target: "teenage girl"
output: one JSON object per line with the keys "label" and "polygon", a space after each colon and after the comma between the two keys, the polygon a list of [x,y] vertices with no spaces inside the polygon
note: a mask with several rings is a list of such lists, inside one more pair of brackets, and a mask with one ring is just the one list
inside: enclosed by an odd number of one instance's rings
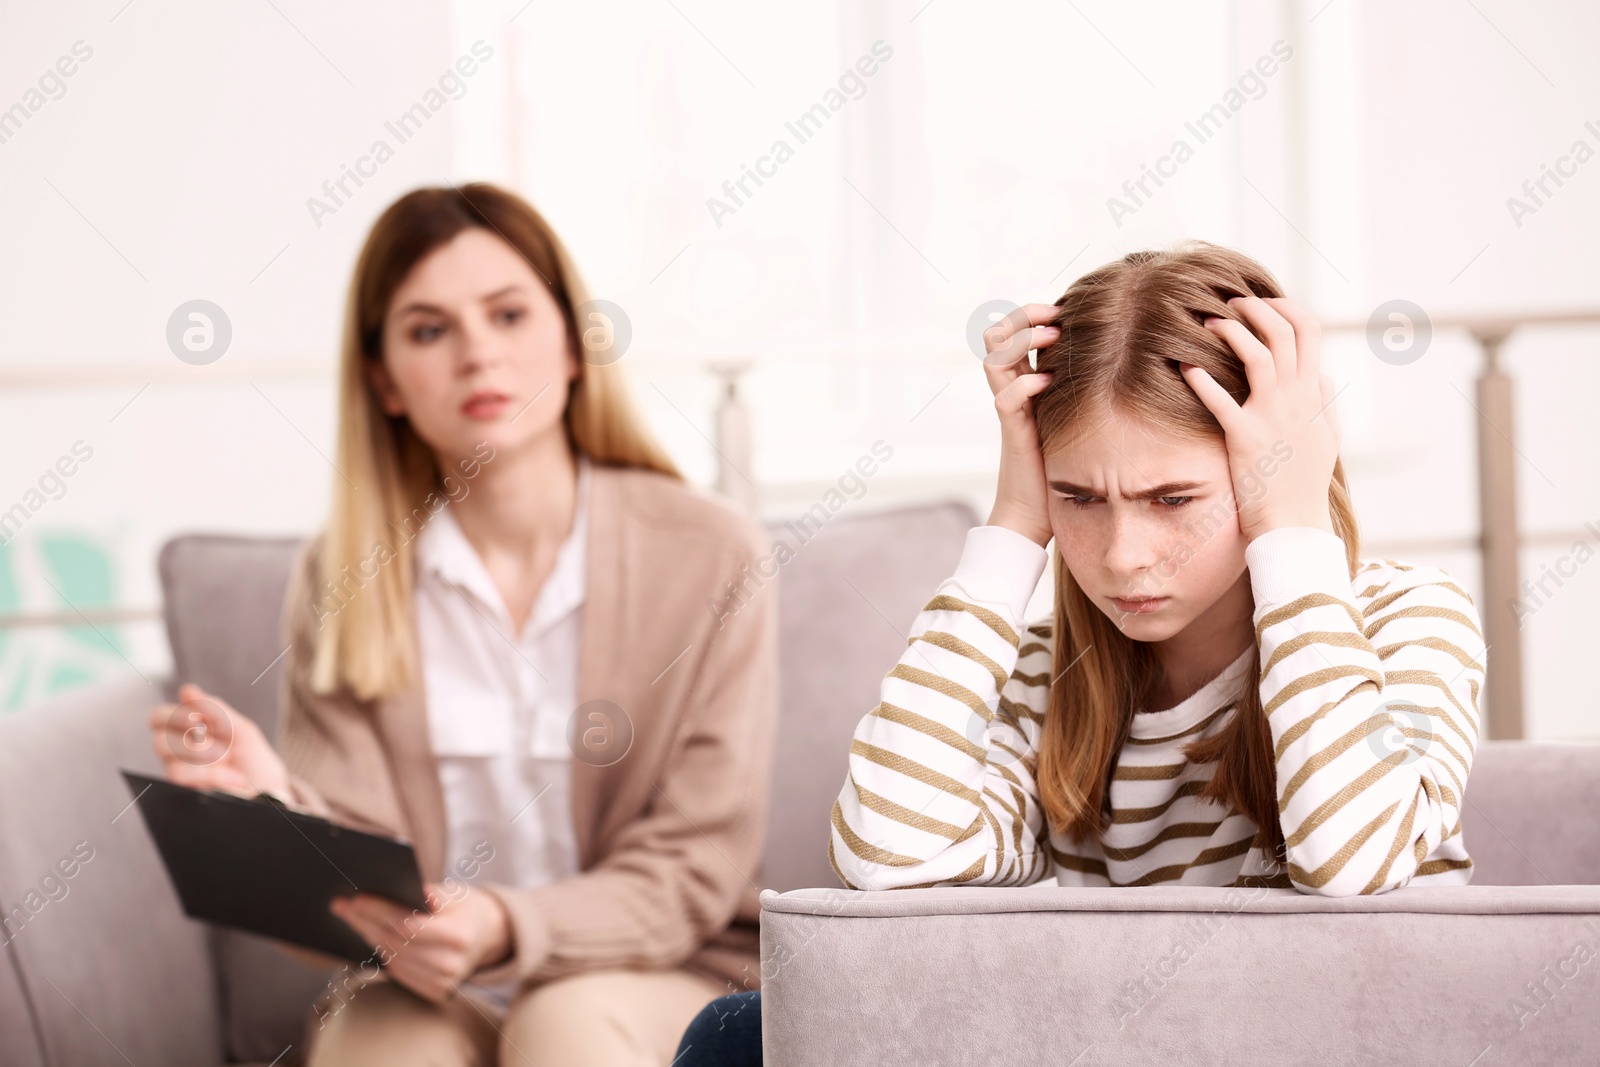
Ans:
{"label": "teenage girl", "polygon": [[[1321,372],[1318,326],[1257,263],[1224,248],[1198,243],[1175,251],[1135,253],[1078,279],[1055,305],[1029,305],[987,333],[985,366],[1003,431],[997,498],[987,524],[970,531],[960,563],[912,624],[910,643],[853,735],[848,775],[833,811],[830,856],[843,883],[857,889],[974,885],[1146,886],[1153,885],[1269,886],[1327,895],[1378,893],[1413,884],[1465,884],[1472,870],[1461,832],[1463,797],[1478,732],[1485,649],[1475,604],[1450,575],[1434,567],[1360,558],[1356,521],[1342,470],[1331,380]],[[685,1035],[685,1064],[759,1062],[758,993],[713,1002]],[[1023,616],[1054,539],[1054,618],[1028,625]]]}
{"label": "teenage girl", "polygon": [[[416,190],[386,209],[366,239],[350,290],[341,363],[337,467],[329,526],[300,553],[287,599],[284,704],[276,749],[250,720],[192,684],[152,714],[153,741],[171,779],[195,787],[270,793],[329,818],[411,839],[427,884],[431,910],[421,914],[371,894],[339,898],[332,911],[375,950],[364,965],[340,967],[309,1020],[310,1064],[665,1064],[694,1013],[756,964],[756,868],[763,838],[776,702],[773,595],[757,595],[734,611],[717,600],[768,548],[753,520],[684,483],[626,401],[606,321],[592,313],[570,260],[544,219],[520,198],[487,184]],[[195,735],[213,740],[202,756],[187,747]]]}

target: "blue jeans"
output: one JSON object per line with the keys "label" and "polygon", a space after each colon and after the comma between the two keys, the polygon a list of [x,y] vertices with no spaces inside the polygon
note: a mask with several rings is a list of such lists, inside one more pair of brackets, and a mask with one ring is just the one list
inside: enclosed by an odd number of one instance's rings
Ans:
{"label": "blue jeans", "polygon": [[759,992],[747,992],[722,996],[709,1003],[691,1022],[680,1041],[673,1067],[758,1067],[762,1062]]}

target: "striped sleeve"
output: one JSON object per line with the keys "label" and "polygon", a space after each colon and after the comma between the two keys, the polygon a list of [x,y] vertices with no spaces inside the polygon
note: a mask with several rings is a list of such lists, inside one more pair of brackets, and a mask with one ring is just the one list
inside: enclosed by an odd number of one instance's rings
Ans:
{"label": "striped sleeve", "polygon": [[1049,650],[1020,623],[1046,563],[1045,549],[1023,535],[999,526],[971,529],[956,573],[944,582],[915,619],[904,654],[882,682],[879,703],[859,721],[852,739],[846,779],[833,809],[829,851],[835,871],[848,887],[871,890],[946,885],[1025,885],[1041,880],[1053,872],[1034,780],[1035,752],[1049,678]]}
{"label": "striped sleeve", "polygon": [[1245,553],[1256,603],[1254,620],[1260,651],[1262,700],[1275,746],[1279,808],[1289,878],[1299,891],[1334,896],[1378,893],[1404,886],[1416,877],[1471,869],[1459,835],[1464,791],[1479,731],[1479,700],[1487,658],[1479,616],[1470,597],[1441,569],[1386,562],[1365,565],[1351,580],[1341,539],[1321,529],[1294,527],[1271,531],[1250,542]]}

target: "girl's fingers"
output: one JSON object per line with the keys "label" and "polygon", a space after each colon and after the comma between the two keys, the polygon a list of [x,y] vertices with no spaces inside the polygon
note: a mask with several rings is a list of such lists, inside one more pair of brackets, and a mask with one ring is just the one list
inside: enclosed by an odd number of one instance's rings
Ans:
{"label": "girl's fingers", "polygon": [[1298,377],[1295,328],[1276,310],[1260,297],[1248,296],[1233,298],[1229,302],[1263,341],[1270,354],[1274,372],[1274,382],[1287,383]]}
{"label": "girl's fingers", "polygon": [[1315,381],[1321,376],[1320,361],[1320,322],[1288,298],[1268,298],[1264,301],[1292,326],[1297,364],[1297,374],[1305,381]]}
{"label": "girl's fingers", "polygon": [[989,366],[1004,367],[1012,366],[1025,357],[1030,350],[1047,346],[1060,338],[1059,328],[1050,325],[1059,310],[1054,305],[1033,303],[1018,307],[985,330],[983,335],[985,348],[984,363]]}
{"label": "girl's fingers", "polygon": [[984,363],[994,366],[1010,366],[1024,358],[1030,350],[1046,347],[1060,338],[1060,331],[1057,327],[1046,325],[1028,326],[1016,331],[1003,333],[1004,325],[999,323],[984,333],[985,347]]}
{"label": "girl's fingers", "polygon": [[1015,334],[1027,327],[1048,327],[1060,310],[1054,304],[1031,303],[1014,309],[987,329],[984,333],[987,349],[991,340],[998,344],[1003,343]]}
{"label": "girl's fingers", "polygon": [[1014,355],[1008,351],[1003,357],[987,357],[983,369],[992,393],[997,395],[1020,376],[1032,373],[1027,357],[1030,345],[1036,348],[1046,347],[1053,342],[1058,331],[1052,330],[1041,336],[1042,328],[1032,328],[1027,333],[1016,335],[1022,339],[1015,342],[1019,349]]}
{"label": "girl's fingers", "polygon": [[1022,412],[1027,401],[1041,392],[1050,385],[1054,375],[1049,372],[1035,372],[1026,374],[1019,374],[996,394],[996,409],[1003,415],[1014,415]]}
{"label": "girl's fingers", "polygon": [[1243,363],[1252,396],[1269,397],[1278,383],[1275,357],[1265,344],[1253,334],[1245,324],[1237,320],[1222,318],[1212,318],[1205,322],[1206,328],[1224,340]]}
{"label": "girl's fingers", "polygon": [[1181,364],[1180,369],[1189,385],[1217,418],[1225,433],[1234,432],[1235,418],[1242,410],[1232,396],[1203,369],[1190,364]]}

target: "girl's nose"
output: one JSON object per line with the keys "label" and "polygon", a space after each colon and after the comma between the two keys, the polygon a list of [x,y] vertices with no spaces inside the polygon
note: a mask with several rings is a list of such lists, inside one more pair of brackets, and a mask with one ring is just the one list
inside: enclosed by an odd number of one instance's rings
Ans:
{"label": "girl's nose", "polygon": [[1148,573],[1158,555],[1153,532],[1133,516],[1113,517],[1105,549],[1105,567],[1119,580],[1127,582],[1131,589],[1137,580]]}

